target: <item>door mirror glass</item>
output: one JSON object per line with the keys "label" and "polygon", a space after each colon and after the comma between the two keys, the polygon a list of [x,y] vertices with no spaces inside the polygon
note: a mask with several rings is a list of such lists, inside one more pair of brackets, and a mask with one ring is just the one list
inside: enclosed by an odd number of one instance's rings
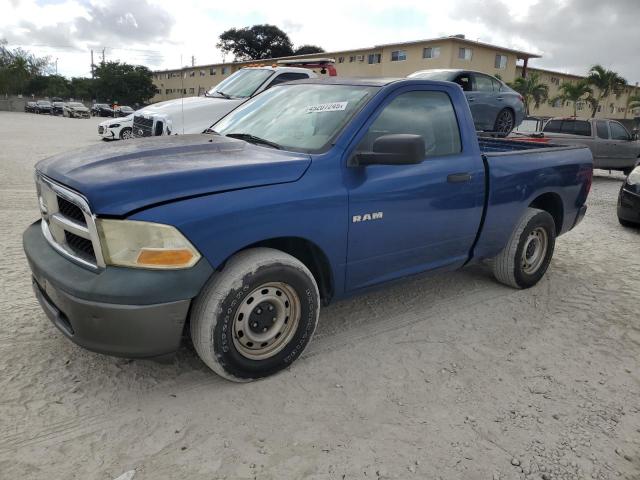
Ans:
{"label": "door mirror glass", "polygon": [[413,134],[392,134],[379,136],[373,143],[373,147],[371,152],[361,152],[356,154],[355,159],[355,163],[362,166],[367,165],[403,165],[420,163],[425,158],[425,143],[422,136]]}

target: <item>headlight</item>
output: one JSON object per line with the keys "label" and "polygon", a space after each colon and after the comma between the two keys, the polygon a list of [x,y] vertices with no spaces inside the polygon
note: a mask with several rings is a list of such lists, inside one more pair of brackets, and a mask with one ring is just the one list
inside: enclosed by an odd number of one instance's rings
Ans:
{"label": "headlight", "polygon": [[120,126],[120,124],[118,123],[114,124],[112,124],[107,127],[109,128],[116,128]]}
{"label": "headlight", "polygon": [[97,219],[97,226],[101,241],[105,264],[131,267],[161,269],[173,269],[188,268],[196,264],[201,256],[195,248],[176,228],[167,225],[140,221]]}
{"label": "headlight", "polygon": [[632,185],[640,184],[640,167],[637,167],[629,174],[626,180],[627,184]]}

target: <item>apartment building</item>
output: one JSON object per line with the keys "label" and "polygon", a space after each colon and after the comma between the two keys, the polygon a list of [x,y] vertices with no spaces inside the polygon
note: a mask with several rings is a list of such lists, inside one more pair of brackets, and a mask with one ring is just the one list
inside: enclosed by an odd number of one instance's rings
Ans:
{"label": "apartment building", "polygon": [[[467,39],[462,34],[431,39],[379,45],[371,47],[270,59],[258,61],[230,62],[188,67],[154,72],[154,82],[159,92],[152,100],[154,102],[202,94],[239,69],[255,65],[276,65],[278,60],[293,59],[303,60],[320,57],[334,58],[338,76],[369,77],[404,77],[418,70],[444,68],[469,69],[497,76],[506,82],[511,82],[518,76],[522,76],[529,72],[538,72],[541,81],[549,85],[549,98],[552,99],[559,95],[561,83],[579,81],[585,77],[531,67],[528,63],[540,55]],[[633,112],[627,109],[628,96],[640,91],[637,86],[628,88],[618,97],[612,95],[603,102],[596,116],[623,119],[640,115],[640,108]],[[571,102],[547,102],[531,112],[531,115],[547,116],[566,116],[574,114]],[[578,102],[578,116],[590,116],[591,112],[586,102]]]}

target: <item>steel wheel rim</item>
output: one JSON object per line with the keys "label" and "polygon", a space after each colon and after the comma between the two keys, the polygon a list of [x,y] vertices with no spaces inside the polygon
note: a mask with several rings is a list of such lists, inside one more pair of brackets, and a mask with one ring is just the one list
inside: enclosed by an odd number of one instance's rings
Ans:
{"label": "steel wheel rim", "polygon": [[541,227],[536,227],[528,235],[523,248],[522,255],[522,269],[525,274],[531,275],[536,273],[545,260],[548,248],[548,235],[545,229]]}
{"label": "steel wheel rim", "polygon": [[503,111],[499,116],[497,122],[497,131],[501,133],[506,133],[510,132],[513,126],[513,119],[511,113],[508,111]]}
{"label": "steel wheel rim", "polygon": [[289,342],[296,332],[301,317],[301,305],[299,297],[293,287],[285,283],[279,282],[270,282],[261,285],[249,293],[238,308],[233,318],[233,340],[235,348],[243,357],[253,360],[263,360],[277,355]]}

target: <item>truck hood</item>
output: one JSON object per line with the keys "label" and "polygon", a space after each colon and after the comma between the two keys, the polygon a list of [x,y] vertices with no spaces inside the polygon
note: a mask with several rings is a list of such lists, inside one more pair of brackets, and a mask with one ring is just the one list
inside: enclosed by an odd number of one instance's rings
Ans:
{"label": "truck hood", "polygon": [[304,173],[311,162],[310,155],[281,151],[221,136],[200,134],[160,137],[136,140],[107,146],[103,145],[86,148],[48,158],[38,163],[35,168],[46,176],[77,191],[86,198],[95,214],[113,216],[124,216],[133,211],[156,204],[225,191],[297,181]]}
{"label": "truck hood", "polygon": [[136,115],[152,116],[156,115],[170,122],[172,134],[192,134],[201,133],[225,115],[247,100],[245,99],[228,99],[216,97],[186,97],[186,98],[160,102],[136,111]]}

